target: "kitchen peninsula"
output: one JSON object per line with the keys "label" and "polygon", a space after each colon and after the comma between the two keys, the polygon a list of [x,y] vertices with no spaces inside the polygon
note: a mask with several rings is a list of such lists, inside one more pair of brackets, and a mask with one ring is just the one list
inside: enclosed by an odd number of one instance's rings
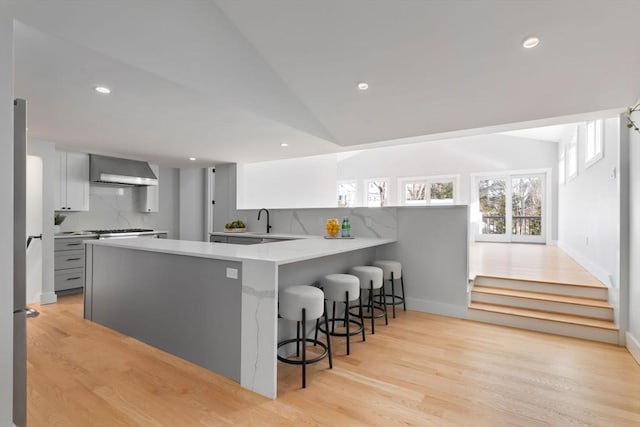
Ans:
{"label": "kitchen peninsula", "polygon": [[277,396],[277,362],[276,355],[278,335],[277,296],[278,288],[301,284],[311,284],[325,274],[345,271],[353,265],[370,263],[376,256],[376,250],[396,241],[389,238],[326,239],[317,236],[296,236],[294,240],[248,245],[157,239],[135,239],[86,241],[85,318],[114,329],[240,382],[242,386],[273,399]]}

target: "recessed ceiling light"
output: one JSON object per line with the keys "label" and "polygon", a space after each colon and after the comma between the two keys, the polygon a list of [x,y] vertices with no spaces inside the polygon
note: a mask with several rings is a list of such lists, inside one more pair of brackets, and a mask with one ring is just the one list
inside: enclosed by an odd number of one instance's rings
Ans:
{"label": "recessed ceiling light", "polygon": [[191,161],[195,161],[197,159],[194,157],[189,157],[190,162]]}
{"label": "recessed ceiling light", "polygon": [[357,84],[358,89],[362,91],[364,91],[368,89],[369,87],[368,83],[364,82],[361,82]]}
{"label": "recessed ceiling light", "polygon": [[536,47],[539,43],[540,41],[538,37],[528,37],[522,42],[522,46],[525,48],[530,49]]}
{"label": "recessed ceiling light", "polygon": [[287,143],[281,143],[281,145],[280,143],[281,147],[288,147],[289,144]]}
{"label": "recessed ceiling light", "polygon": [[94,88],[95,91],[100,93],[103,94],[107,94],[111,93],[111,90],[109,88],[102,86],[98,86]]}

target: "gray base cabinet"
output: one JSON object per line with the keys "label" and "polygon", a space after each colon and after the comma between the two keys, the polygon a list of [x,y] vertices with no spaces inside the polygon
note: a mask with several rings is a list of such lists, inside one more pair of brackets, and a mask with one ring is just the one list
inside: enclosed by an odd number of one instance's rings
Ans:
{"label": "gray base cabinet", "polygon": [[67,291],[75,289],[82,289],[84,286],[84,276],[85,254],[83,241],[88,239],[85,237],[80,238],[60,238],[55,240],[55,269],[54,290],[57,292]]}

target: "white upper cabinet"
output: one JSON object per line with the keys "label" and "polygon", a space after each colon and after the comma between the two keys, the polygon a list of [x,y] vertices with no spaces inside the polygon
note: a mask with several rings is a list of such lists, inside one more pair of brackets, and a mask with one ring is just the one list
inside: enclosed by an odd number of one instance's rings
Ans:
{"label": "white upper cabinet", "polygon": [[54,196],[55,206],[55,210],[62,211],[89,211],[89,155],[85,153],[61,152],[57,151],[57,160],[55,164],[56,169],[55,174],[58,180],[55,186],[55,192]]}
{"label": "white upper cabinet", "polygon": [[145,213],[158,212],[159,210],[159,187],[160,183],[159,166],[157,165],[149,164],[150,167],[158,179],[158,185],[152,186],[142,186],[137,189],[138,195],[138,210]]}

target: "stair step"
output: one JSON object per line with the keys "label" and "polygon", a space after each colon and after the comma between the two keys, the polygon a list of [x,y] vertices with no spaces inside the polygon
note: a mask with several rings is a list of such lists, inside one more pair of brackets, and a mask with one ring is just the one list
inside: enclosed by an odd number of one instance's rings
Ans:
{"label": "stair step", "polygon": [[474,302],[470,302],[469,309],[479,310],[503,314],[507,315],[524,317],[549,321],[557,322],[603,329],[615,331],[619,329],[613,322],[594,318],[558,313],[507,306]]}
{"label": "stair step", "polygon": [[593,285],[589,284],[585,285],[553,282],[543,282],[531,280],[525,280],[487,276],[477,276],[474,281],[474,286],[485,286],[494,288],[498,288],[557,295],[572,297],[607,300],[608,296],[608,288],[603,285]]}
{"label": "stair step", "polygon": [[500,288],[492,287],[484,285],[476,285],[473,289],[474,292],[502,295],[520,298],[525,298],[565,303],[604,308],[614,308],[605,300],[600,299],[577,297],[539,292],[516,290],[518,289]]}
{"label": "stair step", "polygon": [[512,307],[506,307],[493,304],[471,303],[468,312],[468,319],[481,322],[528,330],[601,342],[618,345],[620,341],[619,330],[612,322],[575,316],[560,315],[552,313],[545,313],[540,311],[519,309]]}
{"label": "stair step", "polygon": [[475,286],[472,291],[471,296],[471,302],[482,303],[548,312],[558,313],[588,317],[604,320],[612,321],[614,317],[613,308],[607,301],[543,293],[502,288],[497,288],[485,286]]}

